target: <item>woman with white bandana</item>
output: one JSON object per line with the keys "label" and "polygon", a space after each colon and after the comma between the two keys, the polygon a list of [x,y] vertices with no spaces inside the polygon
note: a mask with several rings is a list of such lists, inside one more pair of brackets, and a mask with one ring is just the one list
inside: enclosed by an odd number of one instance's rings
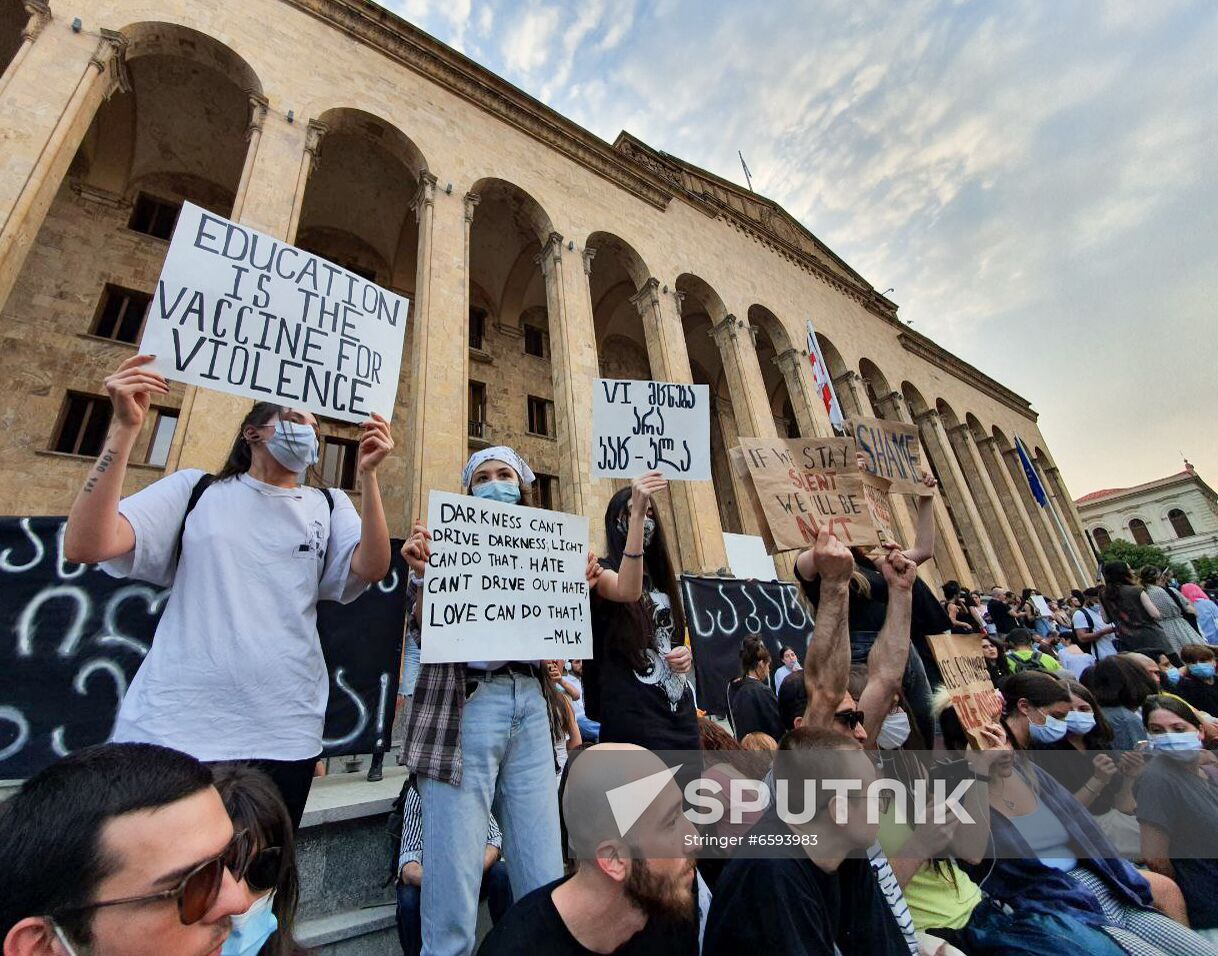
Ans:
{"label": "woman with white bandana", "polygon": [[[421,901],[423,949],[425,953],[444,956],[470,953],[474,944],[487,826],[492,811],[503,831],[503,854],[516,900],[563,876],[555,773],[554,728],[543,682],[548,680],[540,661],[496,660],[421,665],[404,731],[402,761],[416,776],[423,807],[423,847]],[[526,463],[511,447],[499,446],[475,452],[463,470],[462,485],[466,494],[511,505],[532,506],[535,475]],[[406,639],[418,644],[431,535],[420,521],[402,549],[410,569],[406,606],[414,608]],[[637,565],[618,572],[604,571],[591,553],[586,559],[589,589],[608,601],[638,601],[644,576]],[[634,482],[643,505],[627,530],[635,549],[642,549],[644,514],[651,490],[664,481],[652,475]]]}
{"label": "woman with white bandana", "polygon": [[147,369],[150,355],[127,359],[105,382],[114,408],[103,450],[70,511],[63,542],[67,560],[100,563],[108,573],[171,588],[152,645],[122,701],[112,734],[113,740],[156,743],[207,761],[252,761],[273,779],[298,827],[321,749],[329,680],[317,631],[316,608],[320,600],[351,602],[389,571],[391,552],[376,471],[393,446],[387,421],[376,415],[364,425],[357,468],[362,488],[362,518],[342,491],[303,487],[303,474],[319,460],[317,420],[306,411],[257,402],[240,424],[226,464],[215,477],[196,469],[181,469],[120,501],[127,465],[154,396],[169,391],[163,376]]}

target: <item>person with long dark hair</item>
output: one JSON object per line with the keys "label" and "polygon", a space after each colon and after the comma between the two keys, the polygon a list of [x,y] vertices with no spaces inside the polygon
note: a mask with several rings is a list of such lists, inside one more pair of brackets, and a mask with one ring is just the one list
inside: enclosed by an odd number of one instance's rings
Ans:
{"label": "person with long dark hair", "polygon": [[249,899],[249,908],[243,913],[232,917],[233,929],[222,950],[222,956],[294,956],[301,950],[294,937],[294,925],[299,896],[299,881],[292,824],[286,807],[272,781],[261,771],[237,763],[215,767],[214,782],[239,837],[231,862],[232,875]]}
{"label": "person with long dark hair", "polygon": [[1137,583],[1128,564],[1122,561],[1111,561],[1103,566],[1104,584],[1099,595],[1107,620],[1116,625],[1120,651],[1129,651],[1148,648],[1164,651],[1172,651],[1171,642],[1159,623],[1159,611],[1144,588]]}
{"label": "person with long dark hair", "polygon": [[730,682],[727,689],[727,697],[729,717],[737,740],[741,740],[750,733],[760,731],[777,740],[784,732],[779,715],[777,697],[769,682],[770,653],[759,636],[751,635],[742,642],[740,654],[741,662],[741,675]]}
{"label": "person with long dark hair", "polygon": [[981,646],[983,658],[992,683],[997,687],[1011,672],[1010,664],[1007,658],[1006,648],[1002,638],[996,635],[987,635],[982,636]]}
{"label": "person with long dark hair", "polygon": [[689,681],[693,655],[684,643],[685,627],[682,604],[663,529],[650,498],[667,484],[657,474],[647,483],[620,490],[610,499],[605,514],[606,555],[599,562],[606,572],[641,573],[641,596],[627,603],[607,598],[600,586],[594,591],[592,604],[593,658],[585,663],[586,713],[601,724],[600,743],[631,743],[654,750],[697,750],[700,743],[693,689]]}
{"label": "person with long dark hair", "polygon": [[197,469],[182,469],[119,501],[128,461],[154,396],[167,393],[165,379],[147,369],[150,355],[127,359],[106,381],[114,412],[103,450],[70,511],[64,538],[65,558],[83,563],[100,562],[107,572],[171,588],[153,642],[119,708],[112,735],[113,740],[158,743],[210,762],[249,760],[269,774],[286,802],[294,825],[299,825],[320,750],[330,682],[317,630],[317,605],[320,600],[351,601],[388,572],[392,554],[376,471],[394,445],[386,421],[376,414],[365,425],[357,467],[362,489],[362,518],[342,490],[303,487],[302,475],[319,460],[319,436],[315,417],[306,411],[260,402],[243,418],[224,467],[214,478]]}
{"label": "person with long dark hair", "polygon": [[1101,659],[1085,672],[1081,682],[1093,695],[1113,733],[1113,748],[1119,751],[1135,750],[1140,742],[1146,740],[1146,731],[1140,715],[1142,703],[1146,698],[1159,692],[1159,681],[1154,678],[1128,654],[1120,654]]}

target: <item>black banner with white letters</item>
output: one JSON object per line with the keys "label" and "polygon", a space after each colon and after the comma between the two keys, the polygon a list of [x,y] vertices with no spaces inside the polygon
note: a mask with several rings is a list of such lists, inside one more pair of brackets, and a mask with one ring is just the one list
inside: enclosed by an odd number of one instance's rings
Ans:
{"label": "black banner with white letters", "polygon": [[[24,779],[70,751],[106,740],[112,729],[119,702],[149,649],[169,591],[132,579],[115,579],[98,568],[66,562],[63,556],[64,517],[0,518],[0,779]],[[396,697],[405,610],[406,567],[393,541],[394,562],[388,577],[348,606],[324,601],[318,607],[318,627],[330,677],[330,688],[323,741],[325,757],[388,749]]]}

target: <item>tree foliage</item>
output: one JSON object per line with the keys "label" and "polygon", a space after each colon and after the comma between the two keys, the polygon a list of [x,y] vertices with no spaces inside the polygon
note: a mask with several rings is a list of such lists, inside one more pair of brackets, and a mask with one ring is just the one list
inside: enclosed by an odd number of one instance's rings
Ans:
{"label": "tree foliage", "polygon": [[[1148,565],[1161,569],[1170,568],[1176,578],[1182,582],[1191,581],[1194,573],[1186,564],[1172,562],[1165,551],[1152,545],[1139,545],[1117,537],[1102,553],[1101,558],[1102,562],[1123,561],[1136,573],[1141,568]],[[1218,560],[1214,566],[1218,570]]]}

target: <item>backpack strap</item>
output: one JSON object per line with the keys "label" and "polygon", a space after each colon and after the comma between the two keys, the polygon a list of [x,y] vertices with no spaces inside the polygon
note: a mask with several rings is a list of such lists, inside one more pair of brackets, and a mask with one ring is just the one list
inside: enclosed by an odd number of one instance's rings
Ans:
{"label": "backpack strap", "polygon": [[327,503],[329,511],[332,515],[334,508],[334,500],[332,492],[327,488],[320,488],[319,490],[324,497]]}
{"label": "backpack strap", "polygon": [[216,478],[215,474],[205,474],[200,477],[192,488],[177,537],[175,552],[175,566],[180,562],[187,519],[198,503],[203,493],[215,482]]}

